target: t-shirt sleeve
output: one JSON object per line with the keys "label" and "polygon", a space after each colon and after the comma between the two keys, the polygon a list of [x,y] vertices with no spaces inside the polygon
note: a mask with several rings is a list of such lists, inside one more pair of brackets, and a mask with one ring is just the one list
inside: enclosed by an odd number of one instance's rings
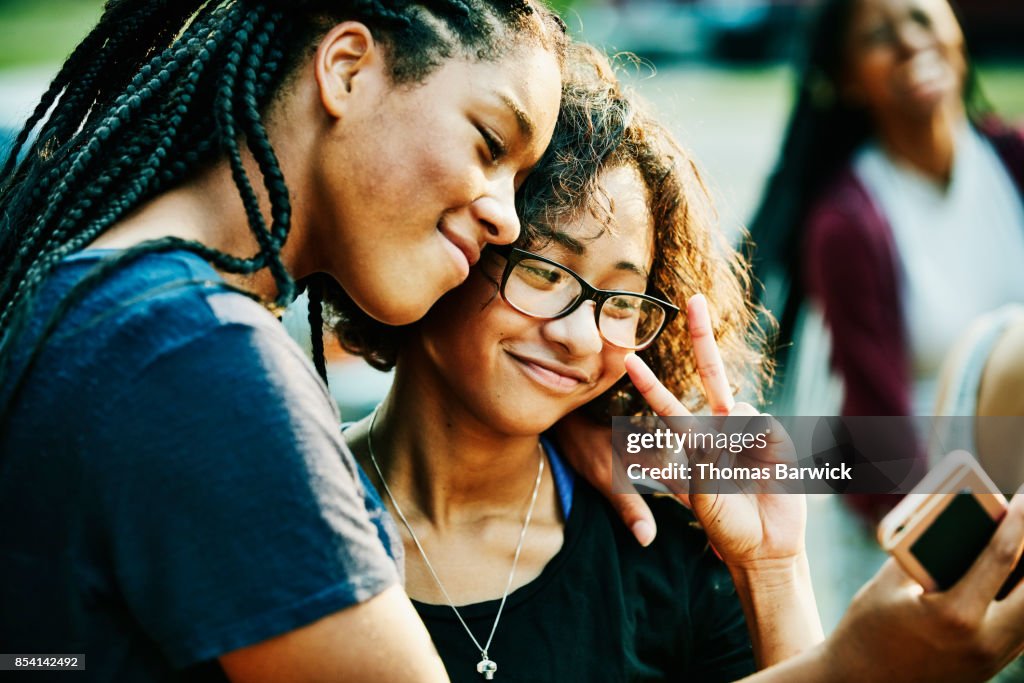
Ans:
{"label": "t-shirt sleeve", "polygon": [[150,359],[104,408],[99,432],[109,441],[104,451],[113,454],[92,463],[89,514],[97,514],[115,586],[133,616],[175,666],[183,667],[288,632],[376,595],[398,581],[396,568],[384,549],[369,518],[356,465],[339,432],[337,417],[325,388],[289,338],[258,326],[234,322],[213,327]]}

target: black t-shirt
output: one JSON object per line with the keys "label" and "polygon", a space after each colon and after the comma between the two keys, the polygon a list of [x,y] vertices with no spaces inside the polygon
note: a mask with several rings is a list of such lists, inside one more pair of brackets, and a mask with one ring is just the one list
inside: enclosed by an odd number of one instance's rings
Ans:
{"label": "black t-shirt", "polygon": [[[650,547],[642,549],[606,501],[588,484],[577,480],[562,547],[538,578],[509,595],[488,655],[499,665],[494,680],[504,683],[565,682],[734,681],[755,671],[752,647],[743,612],[728,571],[708,547],[705,533],[695,526],[693,514],[671,498],[649,498],[660,531]],[[453,683],[478,683],[484,678],[475,670],[481,656],[449,606],[414,603],[443,659]],[[487,640],[500,600],[459,607],[460,612],[481,644]]]}

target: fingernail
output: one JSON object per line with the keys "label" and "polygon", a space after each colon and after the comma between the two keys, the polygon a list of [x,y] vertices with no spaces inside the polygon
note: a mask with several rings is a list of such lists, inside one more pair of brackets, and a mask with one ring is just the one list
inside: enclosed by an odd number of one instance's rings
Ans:
{"label": "fingernail", "polygon": [[654,525],[648,521],[642,520],[632,524],[631,530],[641,546],[646,547],[653,541],[656,533]]}

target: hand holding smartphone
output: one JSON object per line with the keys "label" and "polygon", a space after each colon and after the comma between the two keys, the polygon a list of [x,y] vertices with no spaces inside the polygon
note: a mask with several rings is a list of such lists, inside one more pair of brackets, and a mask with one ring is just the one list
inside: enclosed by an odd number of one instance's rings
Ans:
{"label": "hand holding smartphone", "polygon": [[[1007,500],[972,456],[964,451],[954,451],[948,455],[883,519],[878,528],[878,539],[883,548],[897,560],[907,573],[929,591],[947,591],[963,577],[990,541],[1007,508]],[[1002,600],[1024,575],[1024,563],[1019,562],[996,597]]]}

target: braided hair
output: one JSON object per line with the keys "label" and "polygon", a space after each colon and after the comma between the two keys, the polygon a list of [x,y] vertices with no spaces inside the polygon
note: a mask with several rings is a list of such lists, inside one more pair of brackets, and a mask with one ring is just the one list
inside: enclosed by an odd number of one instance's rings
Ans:
{"label": "braided hair", "polygon": [[[108,273],[149,253],[183,249],[196,253],[226,273],[249,274],[267,268],[277,284],[276,306],[289,305],[299,289],[280,258],[292,222],[289,192],[263,122],[263,114],[276,93],[331,27],[347,19],[365,23],[386,49],[392,81],[397,84],[421,79],[454,54],[484,59],[496,57],[525,35],[559,55],[565,40],[563,23],[534,0],[139,0],[108,0],[99,22],[67,59],[16,139],[0,170],[0,386],[9,386],[8,361],[14,340],[26,325],[40,287],[61,260],[87,246],[135,208],[222,158],[227,160],[259,249],[255,254],[239,258],[194,241],[171,237],[149,241],[105,258],[58,304],[38,340],[34,355],[67,310]],[[268,226],[242,159],[242,144],[254,158],[271,203]],[[316,338],[322,330],[319,286],[310,287],[310,316]],[[321,342],[314,345],[318,370],[326,380]]]}

